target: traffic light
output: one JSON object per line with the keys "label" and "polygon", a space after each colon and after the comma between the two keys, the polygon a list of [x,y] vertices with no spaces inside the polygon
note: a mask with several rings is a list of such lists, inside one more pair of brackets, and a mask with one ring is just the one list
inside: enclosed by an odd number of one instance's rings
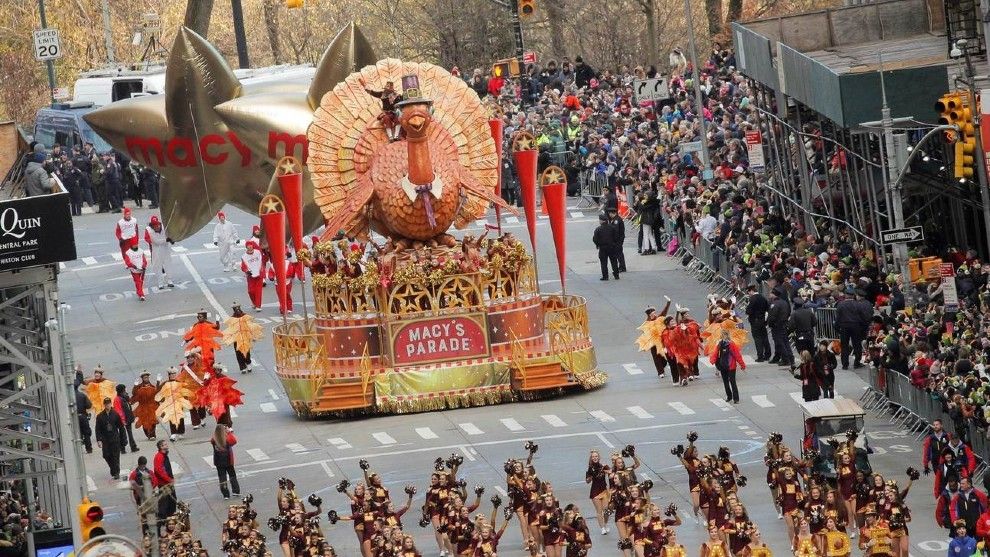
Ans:
{"label": "traffic light", "polygon": [[498,60],[493,64],[491,73],[493,77],[505,78],[514,77],[518,77],[520,73],[519,63],[517,59],[513,58],[508,59]]}
{"label": "traffic light", "polygon": [[96,537],[106,535],[102,522],[104,514],[101,505],[95,502],[91,502],[88,498],[84,497],[78,508],[78,512],[81,529],[81,537],[84,542]]}
{"label": "traffic light", "polygon": [[519,0],[519,12],[520,16],[525,17],[529,17],[535,14],[536,8],[536,0]]}
{"label": "traffic light", "polygon": [[973,178],[975,174],[975,164],[976,144],[975,129],[973,123],[973,111],[977,108],[968,91],[949,92],[940,98],[935,107],[940,113],[938,123],[942,125],[955,125],[960,129],[955,135],[953,169],[953,176],[962,181]]}
{"label": "traffic light", "polygon": [[304,0],[285,0],[286,4],[286,7],[290,9],[303,7],[304,3]]}

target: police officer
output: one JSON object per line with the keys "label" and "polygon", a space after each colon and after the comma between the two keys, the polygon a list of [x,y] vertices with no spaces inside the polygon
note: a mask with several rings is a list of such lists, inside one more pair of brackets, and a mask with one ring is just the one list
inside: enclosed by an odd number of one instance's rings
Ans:
{"label": "police officer", "polygon": [[763,362],[769,359],[771,355],[771,348],[768,335],[767,326],[767,314],[770,308],[769,301],[758,290],[756,284],[750,284],[747,289],[749,300],[746,310],[747,317],[750,327],[757,353],[757,362]]}
{"label": "police officer", "polygon": [[594,230],[593,241],[598,250],[598,255],[600,263],[602,276],[600,280],[605,281],[609,280],[608,275],[608,265],[611,264],[612,272],[615,279],[619,281],[619,269],[616,254],[617,235],[615,229],[609,222],[608,217],[604,214],[599,215],[600,225]]}

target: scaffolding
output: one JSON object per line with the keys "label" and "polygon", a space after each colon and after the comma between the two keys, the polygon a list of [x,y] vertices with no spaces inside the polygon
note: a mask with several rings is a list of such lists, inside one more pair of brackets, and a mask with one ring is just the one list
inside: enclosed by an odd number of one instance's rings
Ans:
{"label": "scaffolding", "polygon": [[[74,501],[80,501],[86,490],[84,475],[79,472],[82,463],[75,441],[78,437],[72,379],[64,370],[71,368],[71,349],[64,340],[59,309],[55,265],[0,273],[0,424],[0,464],[5,482],[23,481],[29,509],[40,508],[50,513],[52,527],[74,525],[73,530],[78,531]],[[30,544],[33,536],[29,529],[28,538]],[[32,519],[30,529],[35,527]]]}

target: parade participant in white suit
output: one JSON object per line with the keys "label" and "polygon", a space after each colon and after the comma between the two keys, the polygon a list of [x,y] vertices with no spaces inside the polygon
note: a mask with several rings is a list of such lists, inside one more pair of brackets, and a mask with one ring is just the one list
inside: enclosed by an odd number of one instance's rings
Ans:
{"label": "parade participant in white suit", "polygon": [[124,254],[124,263],[130,272],[135,285],[137,295],[141,301],[145,301],[144,284],[144,277],[148,262],[146,255],[136,241]]}
{"label": "parade participant in white suit", "polygon": [[139,226],[137,220],[131,216],[131,208],[124,208],[122,218],[117,221],[115,229],[115,235],[118,240],[121,253],[126,259],[126,252],[134,245],[139,245]]}
{"label": "parade participant in white suit", "polygon": [[166,233],[157,215],[152,215],[144,234],[144,241],[148,244],[151,255],[149,267],[157,276],[157,284],[159,289],[165,288],[166,284],[171,289],[174,285],[168,276],[172,261],[172,254],[171,245],[175,243]]}
{"label": "parade participant in white suit", "polygon": [[233,267],[233,246],[240,243],[234,224],[226,220],[225,213],[221,211],[217,213],[219,222],[215,225],[213,233],[213,242],[219,249],[220,260],[223,267],[224,272],[230,272]]}
{"label": "parade participant in white suit", "polygon": [[248,293],[252,305],[257,313],[261,311],[264,276],[264,257],[255,240],[249,240],[245,243],[246,251],[241,258],[241,270],[245,273]]}

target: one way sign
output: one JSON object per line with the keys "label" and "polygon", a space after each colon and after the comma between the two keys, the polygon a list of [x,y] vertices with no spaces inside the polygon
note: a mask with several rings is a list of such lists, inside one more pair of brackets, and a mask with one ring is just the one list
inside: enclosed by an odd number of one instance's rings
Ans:
{"label": "one way sign", "polygon": [[917,226],[907,228],[886,230],[881,233],[881,239],[884,244],[907,242],[924,241],[924,235],[922,227]]}
{"label": "one way sign", "polygon": [[653,79],[635,80],[634,85],[634,90],[637,102],[650,101],[660,101],[670,98],[670,95],[667,80],[663,77],[659,77]]}

